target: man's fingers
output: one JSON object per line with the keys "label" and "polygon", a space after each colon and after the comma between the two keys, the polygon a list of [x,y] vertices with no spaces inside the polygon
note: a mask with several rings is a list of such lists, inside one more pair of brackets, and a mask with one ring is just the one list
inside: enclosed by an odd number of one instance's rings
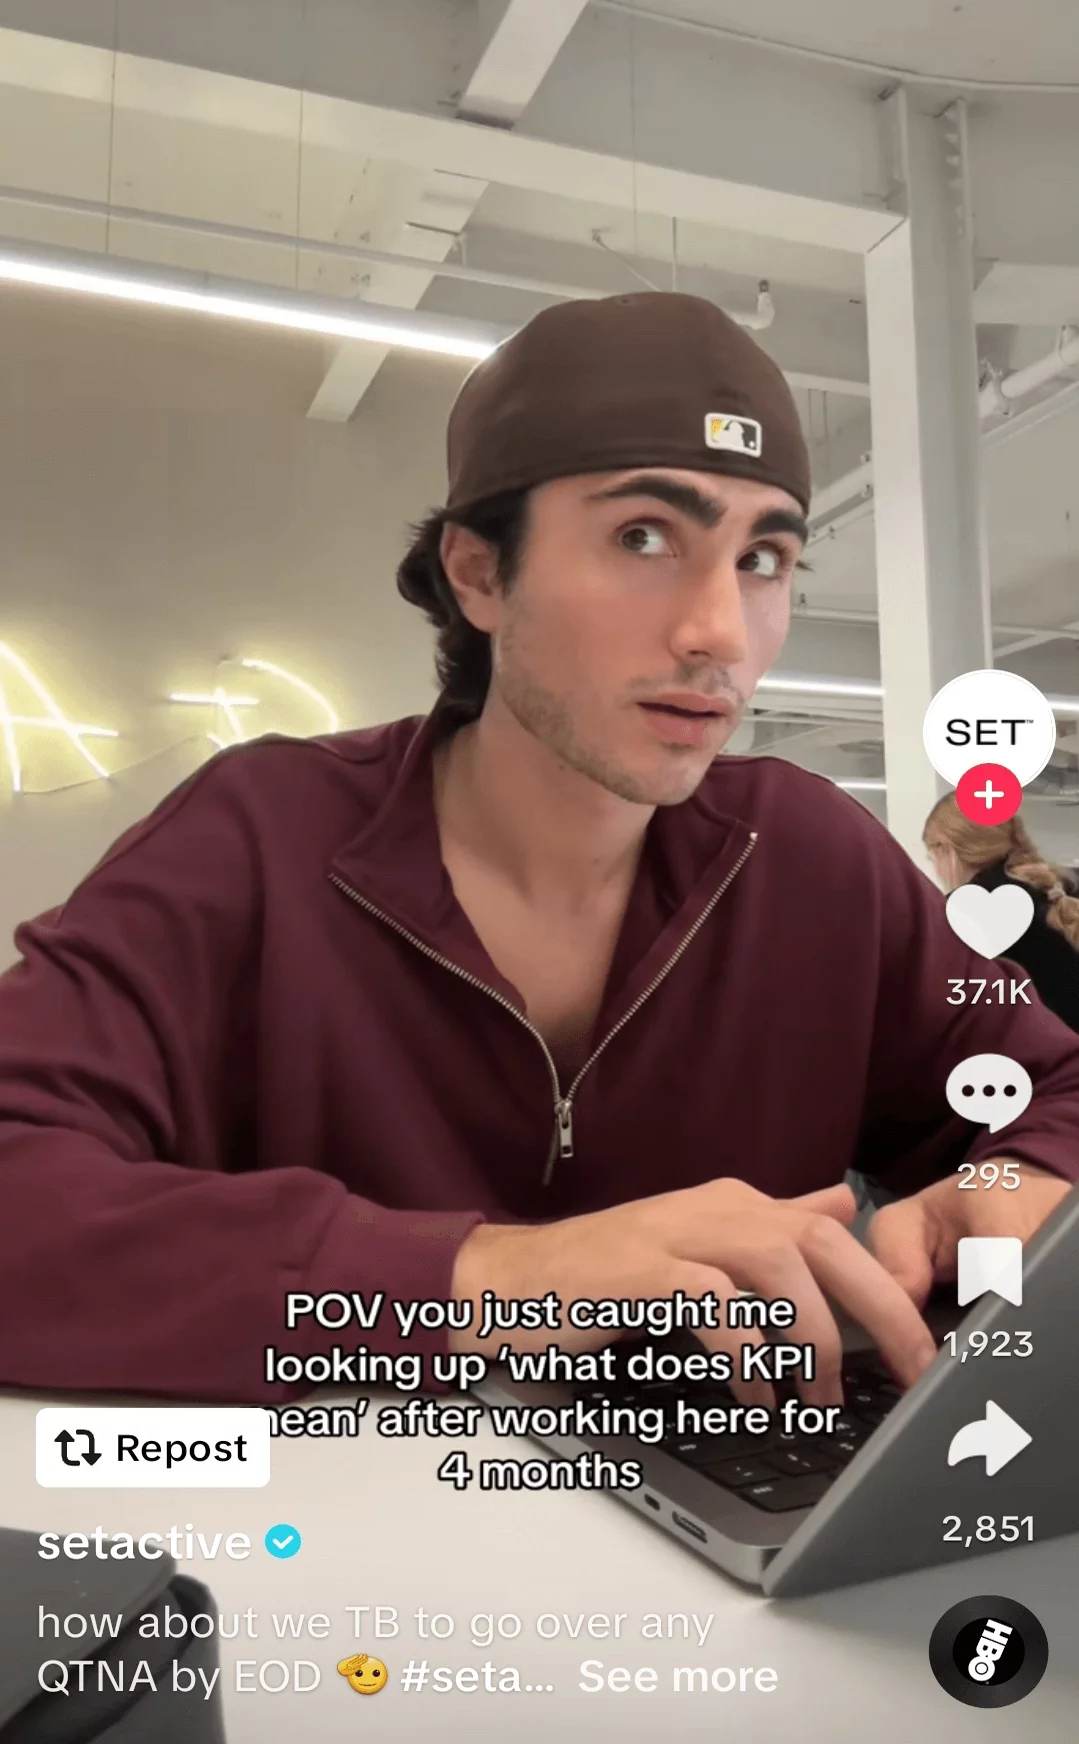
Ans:
{"label": "man's fingers", "polygon": [[[878,1257],[866,1250],[850,1233],[824,1218],[815,1219],[798,1242],[812,1273],[831,1298],[868,1332],[903,1386],[911,1386],[936,1356],[936,1345],[910,1294]],[[903,1244],[908,1269],[906,1275],[913,1277],[915,1237]]]}
{"label": "man's fingers", "polygon": [[848,1227],[857,1214],[857,1203],[854,1193],[846,1183],[839,1184],[792,1198],[785,1203],[800,1210],[830,1217]]}
{"label": "man's fingers", "polygon": [[[724,1351],[730,1355],[732,1363],[731,1389],[740,1404],[775,1409],[774,1390],[769,1383],[758,1378],[745,1381],[741,1379],[741,1345],[757,1346],[766,1342],[760,1331],[752,1329],[730,1328],[727,1323],[727,1306],[729,1299],[737,1293],[736,1285],[726,1274],[716,1269],[687,1261],[680,1266],[674,1289],[680,1289],[688,1296],[698,1298],[712,1291],[722,1305],[721,1313],[722,1327],[713,1329],[700,1328],[696,1335],[709,1351]],[[687,1402],[694,1403],[691,1390]]]}
{"label": "man's fingers", "polygon": [[794,1377],[803,1401],[821,1406],[842,1404],[841,1363],[842,1353],[841,1338],[835,1319],[808,1264],[793,1241],[780,1250],[747,1248],[730,1269],[740,1287],[768,1300],[787,1299],[795,1303],[795,1331],[772,1336],[779,1341],[789,1340],[814,1346],[816,1377],[811,1381],[796,1373]]}
{"label": "man's fingers", "polygon": [[926,1208],[915,1196],[884,1207],[875,1214],[868,1225],[867,1238],[870,1251],[919,1308],[923,1307],[931,1290],[936,1270],[935,1245]]}

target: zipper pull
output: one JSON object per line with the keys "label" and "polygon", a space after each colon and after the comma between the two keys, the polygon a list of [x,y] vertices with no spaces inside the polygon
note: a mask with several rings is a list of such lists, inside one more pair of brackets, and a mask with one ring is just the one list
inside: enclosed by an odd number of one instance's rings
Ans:
{"label": "zipper pull", "polygon": [[568,1099],[560,1099],[555,1104],[555,1125],[543,1178],[543,1186],[549,1185],[553,1175],[556,1158],[563,1160],[572,1159],[574,1154],[572,1111],[572,1102]]}

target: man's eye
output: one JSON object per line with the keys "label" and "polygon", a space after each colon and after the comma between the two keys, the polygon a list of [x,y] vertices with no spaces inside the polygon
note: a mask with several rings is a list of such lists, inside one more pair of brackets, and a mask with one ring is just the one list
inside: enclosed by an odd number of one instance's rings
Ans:
{"label": "man's eye", "polygon": [[662,530],[653,523],[637,523],[624,529],[619,536],[619,541],[623,548],[635,554],[650,556],[671,555],[670,546]]}
{"label": "man's eye", "polygon": [[773,547],[763,546],[751,549],[741,560],[740,567],[767,579],[775,579],[780,577],[784,570],[784,559],[782,554]]}

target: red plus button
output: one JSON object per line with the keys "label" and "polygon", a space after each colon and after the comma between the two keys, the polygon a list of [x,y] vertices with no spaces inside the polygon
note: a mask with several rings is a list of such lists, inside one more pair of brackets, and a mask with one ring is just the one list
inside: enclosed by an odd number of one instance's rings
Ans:
{"label": "red plus button", "polygon": [[963,815],[972,822],[988,825],[1006,822],[1019,811],[1022,801],[1022,787],[1016,776],[1008,769],[1000,765],[986,763],[969,770],[960,778],[956,790],[956,802]]}

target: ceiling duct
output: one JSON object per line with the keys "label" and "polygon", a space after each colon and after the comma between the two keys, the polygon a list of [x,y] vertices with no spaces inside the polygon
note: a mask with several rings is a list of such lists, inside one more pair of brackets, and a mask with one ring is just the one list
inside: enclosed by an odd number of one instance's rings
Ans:
{"label": "ceiling duct", "polygon": [[1079,774],[1074,767],[1051,763],[1043,770],[1041,774],[1025,785],[1024,791],[1026,795],[1034,797],[1047,797],[1074,800],[1079,800]]}

